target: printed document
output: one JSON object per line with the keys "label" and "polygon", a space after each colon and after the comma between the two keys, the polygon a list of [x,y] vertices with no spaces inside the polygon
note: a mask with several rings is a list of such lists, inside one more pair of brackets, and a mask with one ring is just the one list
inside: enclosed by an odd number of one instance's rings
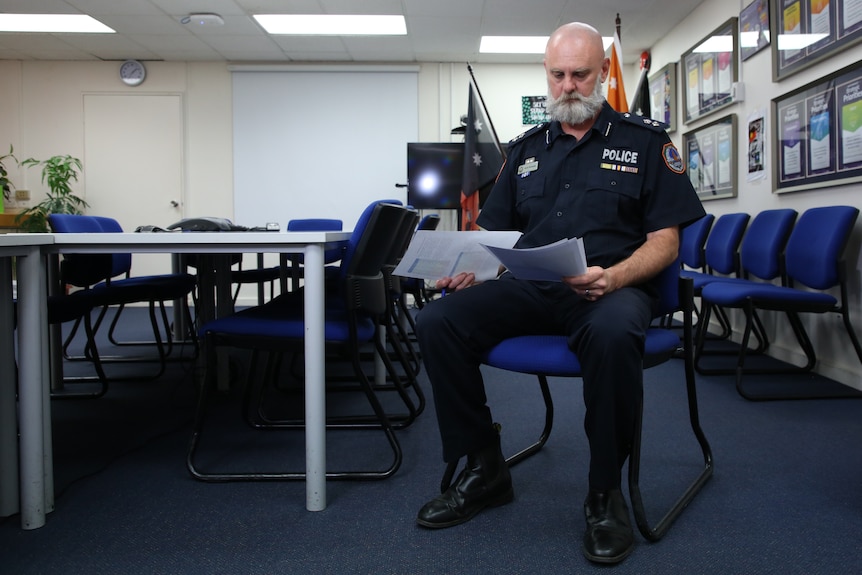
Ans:
{"label": "printed document", "polygon": [[517,249],[512,248],[522,234],[517,232],[472,231],[468,232],[420,230],[416,232],[405,254],[393,273],[398,276],[432,280],[453,276],[461,272],[473,272],[478,282],[492,279],[498,275],[501,264],[517,277],[523,279],[551,281],[561,281],[561,277],[579,275],[587,270],[582,238],[564,239],[548,245],[535,248]]}

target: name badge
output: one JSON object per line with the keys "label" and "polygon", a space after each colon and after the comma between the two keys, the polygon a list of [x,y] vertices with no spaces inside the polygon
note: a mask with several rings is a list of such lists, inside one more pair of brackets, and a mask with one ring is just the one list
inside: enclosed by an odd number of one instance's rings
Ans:
{"label": "name badge", "polygon": [[517,174],[522,177],[526,177],[530,173],[538,169],[538,162],[534,157],[526,159],[524,163],[517,168]]}

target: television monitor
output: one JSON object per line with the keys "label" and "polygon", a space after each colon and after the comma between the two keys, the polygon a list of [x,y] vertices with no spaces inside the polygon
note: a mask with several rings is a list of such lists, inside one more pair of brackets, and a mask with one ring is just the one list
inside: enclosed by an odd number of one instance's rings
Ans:
{"label": "television monitor", "polygon": [[460,201],[463,167],[463,143],[407,143],[407,174],[408,178],[407,203],[417,209],[460,209]]}

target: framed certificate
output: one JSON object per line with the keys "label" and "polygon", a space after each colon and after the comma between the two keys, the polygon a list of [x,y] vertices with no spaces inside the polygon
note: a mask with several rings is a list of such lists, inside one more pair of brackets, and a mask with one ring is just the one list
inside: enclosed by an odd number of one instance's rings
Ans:
{"label": "framed certificate", "polygon": [[733,197],[737,196],[737,123],[735,114],[731,114],[706,125],[683,134],[683,147],[682,154],[687,166],[687,173],[701,201]]}
{"label": "framed certificate", "polygon": [[862,181],[862,63],[856,63],[771,101],[775,144],[773,147],[774,165],[773,190],[779,193],[808,189],[831,187],[840,184]]}
{"label": "framed certificate", "polygon": [[677,99],[677,84],[676,73],[677,63],[673,62],[665,66],[655,74],[648,78],[648,84],[652,118],[663,122],[668,125],[667,132],[671,133],[676,131]]}
{"label": "framed certificate", "polygon": [[738,47],[738,19],[734,17],[728,20],[683,54],[682,59],[684,117],[686,124],[725,107],[733,102],[733,87],[738,79],[737,61]]}

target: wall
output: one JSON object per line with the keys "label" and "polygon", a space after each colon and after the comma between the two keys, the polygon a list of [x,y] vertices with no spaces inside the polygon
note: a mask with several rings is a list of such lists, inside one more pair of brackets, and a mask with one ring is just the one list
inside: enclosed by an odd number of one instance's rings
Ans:
{"label": "wall", "polygon": [[[19,158],[69,153],[84,159],[85,173],[75,190],[86,198],[86,158],[83,158],[82,93],[160,93],[181,94],[185,103],[184,161],[183,214],[224,214],[231,218],[233,206],[232,188],[231,76],[225,63],[148,63],[147,81],[138,88],[127,88],[119,82],[116,62],[0,62],[0,151],[12,143]],[[450,133],[466,110],[469,75],[464,63],[421,64],[419,76],[419,138],[423,141],[461,141]],[[678,116],[678,131],[672,136],[678,145],[684,132],[728,113],[734,113],[743,127],[750,113],[759,108],[769,110],[770,100],[832,71],[862,59],[862,46],[856,46],[779,83],[771,82],[770,50],[763,50],[742,64],[740,78],[745,84],[746,99],[687,127]],[[521,96],[547,93],[542,65],[475,65],[474,72],[500,139],[505,142],[526,129],[521,123]],[[777,195],[772,193],[771,175],[759,183],[745,183],[744,164],[740,162],[738,178],[740,184],[739,197],[705,202],[706,209],[716,215],[741,210],[754,214],[763,209],[788,206],[799,211],[823,204],[849,204],[862,208],[861,184]],[[653,71],[671,62],[729,17],[737,16],[743,3],[708,0],[651,50]],[[805,319],[820,358],[817,371],[862,389],[862,367],[847,342],[837,317]],[[862,226],[859,222],[848,249],[851,273],[851,315],[857,328],[862,329],[862,285],[859,260]],[[786,339],[783,323],[766,318],[773,341],[770,353],[791,360],[795,343]],[[13,169],[10,176],[19,187],[32,189],[33,201],[38,201],[44,192],[36,173],[20,174]],[[626,86],[633,90],[637,72],[631,65],[625,73]],[[746,130],[740,129],[737,150],[746,150]],[[146,169],[159,169],[140,157],[141,177],[145,177]]]}

